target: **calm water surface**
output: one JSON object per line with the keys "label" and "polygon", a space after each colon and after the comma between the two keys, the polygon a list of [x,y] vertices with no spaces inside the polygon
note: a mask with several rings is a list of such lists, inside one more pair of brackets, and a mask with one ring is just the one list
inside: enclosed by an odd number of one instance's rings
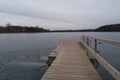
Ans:
{"label": "calm water surface", "polygon": [[[0,34],[0,80],[40,80],[40,79],[48,67],[45,63],[45,62],[47,59],[47,57],[50,53],[60,42],[67,41],[80,41],[82,35],[87,35],[89,36],[103,38],[115,40],[120,40],[120,33],[114,32],[107,32],[105,33],[93,32],[85,33],[76,32],[72,33],[44,33],[26,34]],[[120,47],[111,45],[110,44],[102,43],[103,44],[99,45],[100,55],[102,56],[111,64],[117,69],[120,71]],[[100,64],[99,67],[97,69],[101,76],[102,76],[103,80],[114,80]]]}

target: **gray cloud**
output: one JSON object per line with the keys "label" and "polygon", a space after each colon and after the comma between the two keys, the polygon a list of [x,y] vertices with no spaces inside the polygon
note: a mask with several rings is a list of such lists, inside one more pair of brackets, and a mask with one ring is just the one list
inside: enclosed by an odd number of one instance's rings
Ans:
{"label": "gray cloud", "polygon": [[[34,20],[31,20],[34,22],[39,19],[43,19],[43,20],[47,27],[49,24],[50,26],[54,25],[56,29],[58,28],[60,29],[65,28],[69,29],[92,28],[98,27],[98,26],[106,24],[119,23],[120,19],[120,13],[119,9],[120,5],[119,6],[120,1],[118,0],[112,1],[114,0],[103,0],[105,1],[97,0],[0,0],[0,12],[17,15],[24,16],[33,17]],[[43,24],[39,22],[35,25],[43,25]],[[15,23],[17,19],[18,18],[16,18]],[[62,27],[63,24],[64,27]],[[24,19],[23,16],[22,18]],[[26,24],[28,24],[27,22]],[[61,22],[61,25],[60,24]]]}

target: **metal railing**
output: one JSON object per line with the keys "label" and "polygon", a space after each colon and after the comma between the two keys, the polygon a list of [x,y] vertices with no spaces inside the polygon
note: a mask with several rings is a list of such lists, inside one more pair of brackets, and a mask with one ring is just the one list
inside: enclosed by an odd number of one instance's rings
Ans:
{"label": "metal railing", "polygon": [[[88,52],[90,52],[96,59],[116,80],[120,80],[120,72],[117,70],[104,59],[103,59],[103,57],[100,56],[98,53],[98,50],[97,50],[97,44],[99,43],[100,44],[102,42],[110,43],[110,44],[117,45],[117,46],[120,46],[120,41],[108,40],[107,39],[99,39],[99,38],[87,37],[87,36],[84,36],[82,38],[83,41],[82,41],[83,46],[87,49]],[[94,48],[95,48],[95,50],[92,49],[89,46],[91,42],[92,39],[94,41]],[[100,42],[100,41],[102,41]]]}

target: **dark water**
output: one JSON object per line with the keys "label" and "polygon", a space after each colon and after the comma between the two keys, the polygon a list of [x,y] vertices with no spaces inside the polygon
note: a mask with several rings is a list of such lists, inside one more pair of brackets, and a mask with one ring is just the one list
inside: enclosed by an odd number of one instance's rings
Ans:
{"label": "dark water", "polygon": [[[47,59],[47,57],[50,53],[60,42],[67,41],[80,41],[82,35],[87,35],[89,36],[103,38],[116,40],[120,40],[120,33],[113,33],[115,32],[107,33],[94,33],[96,32],[82,33],[78,32],[76,33],[46,33],[28,34],[0,34],[0,80],[40,80],[40,79],[48,67],[45,63],[45,62]],[[104,43],[103,42],[100,46],[99,44],[100,55],[102,56],[111,64],[117,69],[120,71],[120,48],[119,46],[115,46]],[[97,69],[101,76],[102,76],[103,80],[114,80],[101,66],[100,64],[98,69]]]}

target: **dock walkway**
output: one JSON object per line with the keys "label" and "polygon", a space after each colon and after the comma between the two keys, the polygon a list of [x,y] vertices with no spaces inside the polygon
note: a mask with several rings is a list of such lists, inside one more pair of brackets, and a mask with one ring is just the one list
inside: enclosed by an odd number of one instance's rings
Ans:
{"label": "dock walkway", "polygon": [[53,60],[55,57],[55,59],[48,69],[44,75],[41,80],[101,80],[100,76],[99,75],[93,66],[89,59],[85,53],[81,43],[73,42],[65,42],[61,44],[60,44],[56,51],[54,51],[49,55],[53,56]]}

